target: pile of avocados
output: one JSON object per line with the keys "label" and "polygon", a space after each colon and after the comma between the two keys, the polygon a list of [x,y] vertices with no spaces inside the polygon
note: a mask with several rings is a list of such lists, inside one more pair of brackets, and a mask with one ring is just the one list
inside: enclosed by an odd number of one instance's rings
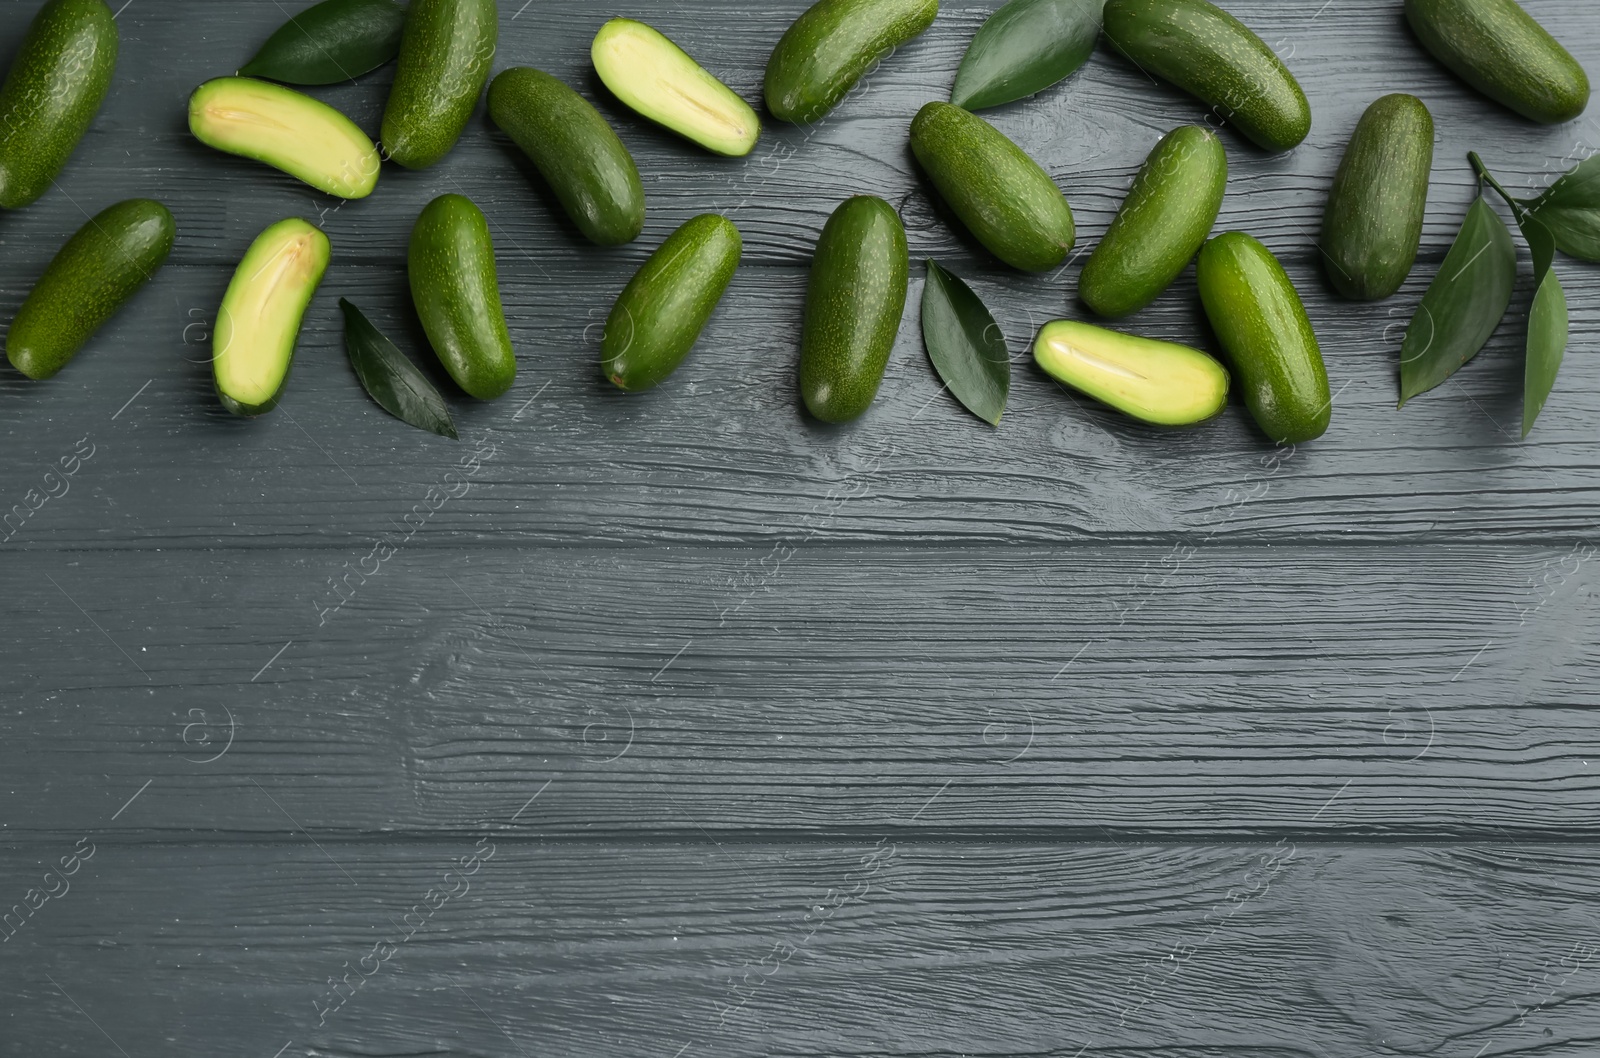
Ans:
{"label": "pile of avocados", "polygon": [[[189,129],[209,147],[266,163],[328,194],[354,200],[374,193],[384,161],[425,170],[454,148],[488,83],[487,111],[546,178],[560,206],[586,238],[601,247],[631,242],[643,231],[646,197],[635,161],[602,114],[567,84],[535,68],[509,68],[487,83],[499,33],[496,0],[326,0],[293,18],[240,73],[202,83],[189,100]],[[1227,153],[1210,127],[1175,128],[1151,151],[1107,233],[1083,266],[1078,295],[1091,312],[1113,321],[1151,304],[1195,260],[1200,298],[1232,371],[1200,350],[1067,320],[1045,324],[1034,343],[1034,359],[1054,378],[1133,417],[1169,427],[1202,422],[1223,410],[1235,375],[1250,413],[1270,440],[1292,444],[1318,438],[1330,424],[1329,384],[1314,331],[1292,282],[1268,248],[1241,231],[1211,237],[1228,181]],[[1313,119],[1306,95],[1277,54],[1246,26],[1207,0],[1013,0],[994,18],[1056,20],[1090,9],[1107,42],[1146,72],[1191,93],[1262,150],[1288,151],[1306,140]],[[842,202],[820,232],[808,286],[798,367],[800,393],[811,415],[828,423],[856,419],[873,403],[902,321],[910,274],[905,227],[889,202],[863,194]],[[1005,85],[968,83],[965,65],[952,102],[928,102],[909,123],[911,152],[955,217],[1001,262],[1028,273],[1060,268],[1077,241],[1073,213],[1059,186],[1030,155],[975,113]],[[1334,289],[1353,301],[1391,297],[1407,279],[1418,253],[1433,153],[1433,119],[1420,99],[1397,93],[1373,102],[1350,139],[1328,201],[1321,244]],[[0,208],[26,207],[51,185],[93,119],[113,79],[118,28],[104,0],[48,0],[37,14],[0,93]],[[67,241],[23,304],[5,339],[9,361],[32,379],[53,376],[164,262],[174,242],[174,218],[161,203],[138,198],[106,208]],[[415,220],[407,256],[412,299],[434,354],[465,394],[488,401],[508,391],[517,373],[486,217],[467,197],[441,194]],[[216,390],[227,409],[245,416],[269,411],[282,397],[303,316],[330,263],[329,239],[312,223],[288,217],[263,230],[241,259],[218,312],[212,363]],[[739,267],[743,240],[728,218],[709,213],[689,220],[652,253],[617,298],[602,337],[602,375],[627,392],[655,388],[687,357]],[[1404,10],[1421,43],[1471,87],[1536,122],[1565,122],[1584,111],[1591,91],[1583,68],[1513,0],[1404,0]],[[934,23],[938,0],[819,0],[782,35],[765,71],[765,108],[774,119],[803,125],[823,119],[873,66]],[[604,85],[625,106],[718,156],[748,156],[762,133],[757,111],[664,35],[640,21],[612,17],[594,35],[590,58]],[[292,57],[298,84],[332,83],[398,60],[377,144],[340,112],[287,85],[268,55]],[[1082,27],[1040,47],[1093,48]]]}

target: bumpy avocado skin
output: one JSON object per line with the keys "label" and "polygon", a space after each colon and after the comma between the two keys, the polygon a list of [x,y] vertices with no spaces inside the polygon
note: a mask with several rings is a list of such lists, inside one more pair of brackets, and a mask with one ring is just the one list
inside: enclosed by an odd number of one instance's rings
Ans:
{"label": "bumpy avocado skin", "polygon": [[888,201],[870,195],[850,198],[837,208],[825,226],[816,248],[805,305],[800,366],[800,387],[805,404],[813,416],[825,422],[838,423],[856,418],[866,411],[876,396],[901,324],[908,287],[909,262],[906,235],[899,217]]}
{"label": "bumpy avocado skin", "polygon": [[440,161],[454,146],[464,130],[487,80],[498,39],[498,16],[496,0],[410,0],[396,72],[382,122],[381,140],[387,156],[408,169],[424,169]]}
{"label": "bumpy avocado skin", "polygon": [[34,202],[50,187],[92,122],[111,84],[120,40],[111,9],[101,0],[49,0],[37,13],[0,90],[0,207],[13,210]]}
{"label": "bumpy avocado skin", "polygon": [[938,0],[819,0],[789,27],[772,53],[765,72],[764,92],[768,110],[780,121],[803,124],[820,120],[838,104],[873,64],[930,27],[939,12]]}

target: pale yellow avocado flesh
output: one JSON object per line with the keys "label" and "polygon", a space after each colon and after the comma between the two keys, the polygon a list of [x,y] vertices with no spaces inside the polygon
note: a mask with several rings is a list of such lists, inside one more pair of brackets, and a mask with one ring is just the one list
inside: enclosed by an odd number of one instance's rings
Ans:
{"label": "pale yellow avocado flesh", "polygon": [[201,142],[221,151],[264,162],[320,190],[349,200],[370,196],[378,181],[381,159],[374,142],[340,111],[292,89],[250,78],[225,77],[206,82],[196,89],[190,100],[189,117],[191,131]]}
{"label": "pale yellow avocado flesh", "polygon": [[1226,405],[1230,376],[1218,361],[1198,350],[1179,344],[1140,337],[1074,321],[1053,321],[1042,328],[1034,348],[1035,361],[1055,379],[1133,417],[1157,425],[1190,425],[1216,416]]}
{"label": "pale yellow avocado flesh", "polygon": [[752,107],[698,64],[671,40],[644,23],[618,17],[604,24],[593,39],[591,58],[603,82],[621,101],[640,114],[718,154],[736,157],[750,153],[759,137],[760,122]]}
{"label": "pale yellow avocado flesh", "polygon": [[217,390],[230,409],[245,415],[271,409],[286,379],[303,316],[326,270],[331,246],[323,232],[302,219],[290,218],[271,226],[255,240],[236,271],[219,310],[214,337],[213,371]]}

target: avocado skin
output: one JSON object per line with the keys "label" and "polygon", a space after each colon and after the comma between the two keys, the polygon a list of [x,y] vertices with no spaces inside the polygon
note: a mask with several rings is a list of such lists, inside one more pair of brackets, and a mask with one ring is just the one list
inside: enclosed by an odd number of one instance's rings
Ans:
{"label": "avocado skin", "polygon": [[681,364],[715,310],[736,271],[742,252],[742,237],[733,223],[719,214],[703,214],[688,221],[664,241],[626,285],[608,317],[602,341],[601,374],[625,391],[642,391],[656,387]]}
{"label": "avocado skin", "polygon": [[493,119],[535,164],[568,215],[588,239],[601,246],[629,243],[641,233],[645,217],[645,198],[638,170],[629,152],[599,112],[572,88],[548,74],[532,68],[513,68],[496,75],[488,91],[488,110]]}
{"label": "avocado skin", "polygon": [[819,0],[788,28],[772,53],[765,72],[764,91],[767,108],[777,120],[799,124],[815,122],[832,110],[874,63],[930,27],[939,12],[938,0]]}
{"label": "avocado skin", "polygon": [[1023,271],[1046,271],[1063,263],[1075,242],[1075,227],[1072,211],[1060,189],[1042,167],[984,119],[950,103],[935,101],[924,105],[911,124],[911,144],[913,152],[939,192],[972,234],[1002,261]]}
{"label": "avocado skin", "polygon": [[0,207],[14,210],[38,199],[61,171],[94,118],[110,86],[117,58],[119,37],[111,9],[101,0],[48,0],[35,17],[0,90]]}
{"label": "avocado skin", "polygon": [[1204,309],[1242,385],[1246,405],[1262,430],[1276,443],[1301,443],[1322,436],[1332,418],[1330,389],[1319,346],[1302,303],[1288,275],[1268,249],[1249,235],[1232,231],[1209,241],[1198,256],[1197,281]]}
{"label": "avocado skin", "polygon": [[1256,144],[1272,152],[1288,151],[1305,140],[1313,123],[1309,104],[1300,85],[1273,51],[1243,23],[1206,0],[1109,0],[1104,10],[1105,39],[1144,71],[1161,77],[1206,102]]}
{"label": "avocado skin", "polygon": [[1156,145],[1141,168],[1115,219],[1084,267],[1079,282],[1079,296],[1099,316],[1118,319],[1146,307],[1165,291],[1199,251],[1217,218],[1225,192],[1228,172],[1226,153],[1218,136],[1202,126],[1186,126],[1173,130]]}
{"label": "avocado skin", "polygon": [[144,285],[165,262],[175,239],[175,221],[165,205],[149,199],[133,199],[108,207],[83,226],[55,256],[18,311],[6,338],[6,355],[14,367],[32,379],[46,379],[57,373],[134,292]]}
{"label": "avocado skin", "polygon": [[1584,113],[1590,96],[1590,82],[1581,64],[1514,0],[1405,0],[1404,9],[1408,21],[1427,51],[1479,92],[1536,122],[1551,124],[1568,121]]}
{"label": "avocado skin", "polygon": [[1338,169],[1327,204],[1320,243],[1328,280],[1343,297],[1359,301],[1381,300],[1396,294],[1410,273],[1420,247],[1434,148],[1434,122],[1422,101],[1411,95],[1392,93],[1373,102],[1360,119]]}
{"label": "avocado skin", "polygon": [[381,142],[388,156],[407,169],[422,169],[433,165],[449,153],[461,135],[485,86],[499,35],[496,0],[411,0],[405,23],[397,69],[382,121]]}
{"label": "avocado skin", "polygon": [[800,388],[808,411],[822,422],[847,422],[863,414],[874,400],[899,331],[907,295],[909,266],[907,240],[901,220],[889,202],[874,196],[856,196],[845,201],[831,215],[819,239],[812,266],[805,305],[800,363]]}
{"label": "avocado skin", "polygon": [[408,273],[413,302],[433,350],[450,375],[468,395],[490,401],[506,392],[515,380],[516,362],[500,298],[493,245],[486,218],[474,203],[459,194],[444,194],[426,205],[412,229],[408,252]]}

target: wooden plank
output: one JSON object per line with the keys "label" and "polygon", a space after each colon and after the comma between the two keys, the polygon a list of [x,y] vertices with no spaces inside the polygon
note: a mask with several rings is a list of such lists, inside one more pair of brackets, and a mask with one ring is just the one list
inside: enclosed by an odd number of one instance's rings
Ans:
{"label": "wooden plank", "polygon": [[[469,833],[440,843],[137,848],[123,845],[84,819],[95,856],[0,949],[8,994],[6,1054],[27,1054],[41,1040],[74,1054],[435,1055],[929,1055],[1145,1054],[1183,1058],[1532,1053],[1580,1058],[1600,1044],[1594,904],[1600,853],[1540,845],[1423,848],[1262,845],[1213,847],[952,845],[861,840],[837,846],[528,844]],[[6,869],[7,897],[22,896],[37,870]],[[20,853],[25,863],[57,853],[53,845]]]}
{"label": "wooden plank", "polygon": [[[627,279],[623,272],[574,257],[545,279],[533,261],[506,259],[507,303],[522,370],[513,392],[490,406],[460,398],[454,404],[467,438],[493,446],[469,502],[445,507],[430,523],[430,541],[455,544],[756,543],[791,539],[814,528],[826,541],[963,541],[1045,543],[1079,540],[1382,541],[1436,539],[1562,543],[1591,535],[1600,515],[1599,361],[1575,347],[1533,439],[1517,442],[1521,333],[1511,324],[1458,380],[1396,412],[1395,344],[1385,341],[1386,308],[1338,309],[1352,319],[1325,343],[1338,397],[1330,435],[1293,451],[1274,451],[1237,403],[1218,421],[1183,433],[1143,427],[1067,393],[1026,361],[1024,347],[1045,317],[1030,302],[1022,280],[984,283],[1019,358],[1010,409],[1000,431],[987,428],[940,391],[911,310],[874,410],[854,428],[825,429],[797,407],[795,365],[804,274],[790,269],[743,271],[693,356],[660,391],[640,396],[612,392],[594,369],[606,304]],[[38,385],[11,373],[0,379],[0,513],[24,502],[43,474],[86,437],[96,452],[70,494],[50,503],[0,549],[345,545],[385,531],[469,450],[402,426],[365,398],[344,358],[338,298],[349,296],[413,351],[427,349],[398,278],[386,269],[336,266],[313,306],[283,405],[257,422],[226,416],[211,393],[209,325],[228,278],[222,270],[171,267],[58,378]],[[1149,333],[1208,344],[1210,334],[1187,297],[1146,314]],[[1600,292],[1572,286],[1574,334],[1600,332]],[[13,311],[21,296],[7,283],[0,312]],[[1334,307],[1319,293],[1312,306],[1331,320]]]}
{"label": "wooden plank", "polygon": [[0,749],[0,819],[9,833],[56,833],[90,803],[112,809],[149,781],[132,824],[159,841],[195,833],[449,833],[556,779],[566,795],[524,828],[540,835],[856,834],[871,830],[1080,839],[1308,834],[1348,836],[1595,838],[1600,762],[1595,549],[1461,548],[1089,548],[993,551],[873,548],[703,549],[374,550],[376,540],[351,551],[98,552],[44,557],[0,569],[0,592],[16,617],[0,658],[18,700]]}

